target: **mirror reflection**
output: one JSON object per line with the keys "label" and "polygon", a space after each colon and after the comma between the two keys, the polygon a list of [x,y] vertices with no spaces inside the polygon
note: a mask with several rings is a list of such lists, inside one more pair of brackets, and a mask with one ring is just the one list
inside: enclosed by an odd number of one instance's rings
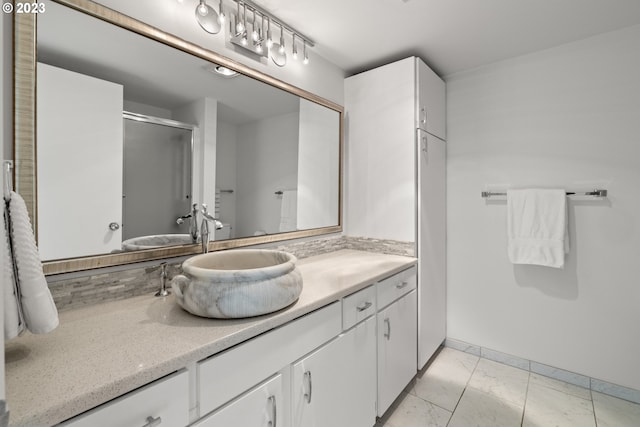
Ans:
{"label": "mirror reflection", "polygon": [[[340,112],[331,109],[249,77],[237,74],[202,59],[58,4],[51,3],[37,21],[37,135],[38,237],[42,260],[55,260],[172,245],[195,243],[202,235],[191,233],[194,222],[200,227],[202,205],[207,205],[209,213],[219,221],[218,227],[211,227],[210,241],[265,235],[339,225]],[[199,213],[196,221],[191,220],[195,203]]]}

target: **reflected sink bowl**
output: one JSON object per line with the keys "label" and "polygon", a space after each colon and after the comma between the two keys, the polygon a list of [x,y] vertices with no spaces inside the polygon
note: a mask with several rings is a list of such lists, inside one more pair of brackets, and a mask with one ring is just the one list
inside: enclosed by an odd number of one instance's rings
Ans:
{"label": "reflected sink bowl", "polygon": [[302,290],[302,277],[296,266],[297,259],[292,255],[283,251],[252,249],[237,249],[228,251],[214,252],[195,256],[185,261],[182,266],[183,274],[174,277],[171,283],[178,304],[187,311],[198,316],[214,318],[240,318],[257,316],[273,312],[288,306],[297,300]]}
{"label": "reflected sink bowl", "polygon": [[161,247],[193,244],[192,239],[190,234],[163,234],[159,235],[150,235],[137,237],[125,240],[122,243],[122,249],[126,251],[131,250],[137,250],[157,248]]}

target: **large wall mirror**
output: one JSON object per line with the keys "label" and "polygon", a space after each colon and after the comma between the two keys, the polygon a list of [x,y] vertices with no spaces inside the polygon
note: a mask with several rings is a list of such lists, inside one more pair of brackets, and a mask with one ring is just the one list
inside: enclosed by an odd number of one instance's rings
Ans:
{"label": "large wall mirror", "polygon": [[16,186],[30,209],[46,274],[53,274],[196,253],[202,249],[193,225],[201,226],[202,214],[192,221],[194,204],[200,213],[203,203],[223,227],[210,233],[210,250],[215,250],[341,231],[341,197],[342,107],[90,1],[82,0],[46,1],[46,13],[36,16],[16,16],[16,141],[15,148]]}

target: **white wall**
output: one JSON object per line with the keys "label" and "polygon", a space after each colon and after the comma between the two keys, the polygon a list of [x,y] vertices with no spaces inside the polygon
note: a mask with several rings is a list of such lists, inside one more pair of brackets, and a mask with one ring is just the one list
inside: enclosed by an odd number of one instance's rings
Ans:
{"label": "white wall", "polygon": [[216,185],[220,190],[233,190],[233,193],[220,193],[220,221],[231,224],[231,238],[235,237],[237,181],[236,154],[237,126],[229,123],[218,121],[217,148]]}
{"label": "white wall", "polygon": [[[260,61],[236,52],[233,47],[228,47],[223,34],[212,35],[203,31],[196,21],[194,14],[197,2],[193,1],[187,1],[180,3],[175,0],[158,1],[154,0],[101,0],[97,2],[199,45],[260,71],[342,105],[344,71],[316,54],[313,48],[309,48],[310,63],[306,66],[300,61],[289,60],[288,64],[284,67],[278,67],[270,60],[265,60]],[[292,46],[288,34],[284,43],[288,46]],[[217,10],[218,2],[208,2]]]}
{"label": "white wall", "polygon": [[[640,306],[640,25],[454,75],[447,78],[448,106],[448,337],[457,339],[640,390],[640,371],[638,367]],[[506,187],[534,185],[580,189],[602,186],[610,191],[608,201],[574,200],[569,203],[571,251],[563,270],[531,266],[512,266],[506,256],[506,203],[488,203],[479,196],[485,185]]]}
{"label": "white wall", "polygon": [[279,232],[281,202],[282,198],[274,194],[277,190],[297,189],[298,127],[299,113],[295,112],[239,126],[237,137],[237,184],[236,207],[236,237],[251,236],[259,229],[270,234]]}
{"label": "white wall", "polygon": [[210,211],[213,212],[215,204],[217,123],[217,100],[209,98],[203,98],[173,110],[173,119],[198,126],[193,135],[192,178],[192,203],[203,203],[208,205]]}

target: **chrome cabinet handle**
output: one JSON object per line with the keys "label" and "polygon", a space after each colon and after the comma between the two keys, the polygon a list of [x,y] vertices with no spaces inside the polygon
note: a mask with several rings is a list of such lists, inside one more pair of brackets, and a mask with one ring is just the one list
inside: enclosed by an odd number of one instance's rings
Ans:
{"label": "chrome cabinet handle", "polygon": [[401,282],[402,283],[396,285],[397,290],[398,289],[401,289],[407,286],[408,284],[408,282],[406,281],[405,281]]}
{"label": "chrome cabinet handle", "polygon": [[427,122],[427,114],[426,107],[422,107],[421,110],[421,120],[422,124],[426,124]]}
{"label": "chrome cabinet handle", "polygon": [[312,379],[311,372],[307,370],[304,374],[304,379],[305,377],[308,387],[308,393],[307,391],[304,395],[308,404],[312,403],[311,402],[312,394]]}
{"label": "chrome cabinet handle", "polygon": [[159,426],[162,422],[161,417],[159,416],[156,418],[151,417],[153,416],[148,416],[146,419],[147,423],[142,427],[155,427]]}
{"label": "chrome cabinet handle", "polygon": [[120,227],[120,225],[116,222],[111,222],[108,226],[111,231],[115,231],[119,229]]}
{"label": "chrome cabinet handle", "polygon": [[277,427],[277,409],[276,398],[273,394],[272,396],[269,396],[268,401],[270,402],[271,406],[271,419],[268,423],[268,427]]}
{"label": "chrome cabinet handle", "polygon": [[384,333],[384,337],[388,339],[386,340],[390,340],[391,334],[391,330],[390,319],[385,317],[384,322],[387,326],[387,332]]}
{"label": "chrome cabinet handle", "polygon": [[358,312],[361,312],[366,310],[372,306],[372,303],[368,301],[363,304],[359,306],[356,307]]}

